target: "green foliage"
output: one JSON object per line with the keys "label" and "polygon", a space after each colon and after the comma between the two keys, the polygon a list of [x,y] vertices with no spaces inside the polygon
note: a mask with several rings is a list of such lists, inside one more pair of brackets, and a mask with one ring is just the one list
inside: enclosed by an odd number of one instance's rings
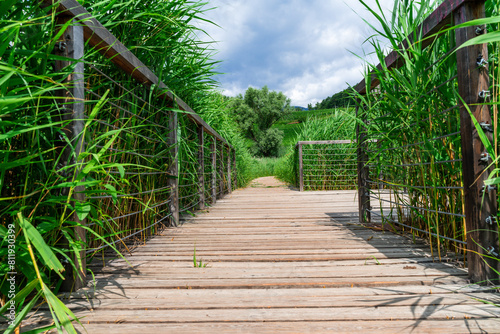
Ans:
{"label": "green foliage", "polygon": [[266,157],[274,157],[278,156],[279,151],[281,144],[283,140],[283,132],[278,129],[270,128],[260,133],[258,138],[257,145],[258,150],[257,153],[258,155]]}
{"label": "green foliage", "polygon": [[[344,108],[355,105],[355,101],[354,100],[350,89],[346,89],[333,95],[327,98],[316,104],[317,105],[313,108],[317,110],[323,109]],[[311,104],[308,109],[313,109]]]}
{"label": "green foliage", "polygon": [[262,156],[277,156],[283,135],[282,133],[281,136],[277,130],[269,130],[275,123],[286,115],[292,112],[290,105],[290,100],[281,92],[269,91],[268,87],[266,86],[261,89],[257,89],[250,87],[245,93],[244,97],[240,95],[232,100],[230,107],[242,133],[247,137],[252,139],[256,144],[255,154]]}

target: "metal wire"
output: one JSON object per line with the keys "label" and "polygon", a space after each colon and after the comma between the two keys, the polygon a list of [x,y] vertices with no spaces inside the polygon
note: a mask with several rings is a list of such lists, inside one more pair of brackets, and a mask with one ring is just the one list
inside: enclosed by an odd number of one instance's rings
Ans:
{"label": "metal wire", "polygon": [[[138,211],[121,216],[115,217],[105,220],[103,221],[106,222],[113,221],[116,219],[120,219],[130,217],[145,212],[145,210],[141,210],[139,211]],[[151,210],[163,205],[167,204],[171,202],[171,199],[156,205],[152,207],[147,207],[146,210]],[[96,223],[92,223],[85,226],[90,227],[95,225],[99,225]]]}
{"label": "metal wire", "polygon": [[124,194],[113,196],[109,195],[103,196],[91,196],[90,199],[103,199],[117,197],[117,198],[126,197],[130,197],[138,195],[155,193],[160,191],[163,190],[167,190],[165,189],[171,190],[171,187],[169,186],[161,188],[160,188],[147,191],[144,191],[136,193],[128,194]]}
{"label": "metal wire", "polygon": [[86,254],[92,253],[108,247],[112,245],[116,244],[131,237],[143,232],[144,231],[162,222],[173,215],[171,213],[169,214],[160,220],[153,224],[152,224],[145,228],[141,230],[127,236],[119,239],[113,242],[94,249],[88,250],[87,249]]}
{"label": "metal wire", "polygon": [[460,105],[456,105],[454,106],[449,108],[444,110],[444,111],[438,113],[430,116],[428,118],[421,120],[409,125],[408,128],[411,128],[420,123],[422,123],[431,120],[433,117],[447,113],[452,110],[460,107],[458,106]]}
{"label": "metal wire", "polygon": [[466,245],[467,243],[463,241],[444,236],[431,232],[426,231],[406,224],[395,221],[372,210],[367,209],[367,211],[391,222],[420,232],[425,233],[429,235],[429,234],[435,237],[441,238],[458,243]]}
{"label": "metal wire", "polygon": [[[117,127],[106,122],[101,120],[95,119],[94,122],[107,126],[116,130],[121,130],[125,132],[150,141],[156,143],[163,143],[163,142],[137,133],[126,129],[123,129],[119,127]],[[86,114],[83,118],[88,119],[88,117]]]}
{"label": "metal wire", "polygon": [[179,213],[183,213],[187,211],[200,204],[201,201],[198,201],[198,202],[187,208],[183,208],[183,209],[179,211]]}
{"label": "metal wire", "polygon": [[401,149],[410,147],[424,144],[428,142],[434,141],[461,134],[461,132],[455,132],[449,134],[438,137],[431,139],[415,143],[406,145],[405,146],[395,147],[383,149],[379,151],[375,150],[367,150],[367,152],[373,152],[371,153],[377,152],[381,152],[393,150],[397,149]]}
{"label": "metal wire", "polygon": [[425,186],[405,185],[401,185],[393,184],[381,181],[377,182],[372,181],[367,179],[366,182],[371,184],[392,186],[402,188],[402,187],[406,188],[427,189],[433,189],[454,190],[460,190],[464,188],[460,186]]}
{"label": "metal wire", "polygon": [[463,218],[466,216],[462,214],[457,214],[436,210],[428,209],[414,206],[406,204],[398,203],[378,197],[371,195],[369,196],[372,198],[381,201],[401,206],[412,208],[418,210],[423,210],[428,212],[432,212],[446,215],[458,217]]}
{"label": "metal wire", "polygon": [[[359,163],[355,160],[319,160],[319,162],[320,161],[337,162],[345,162],[356,163],[356,164]],[[302,161],[318,161],[317,159],[302,159]]]}
{"label": "metal wire", "polygon": [[[166,174],[171,175],[171,173],[169,172],[146,172],[148,173],[140,172],[126,172],[123,174],[128,175],[161,175]],[[107,171],[107,173],[112,174],[121,174],[120,172],[116,171]]]}
{"label": "metal wire", "polygon": [[[116,152],[139,156],[141,157],[152,158],[169,159],[170,157],[155,156],[146,154],[137,153],[132,151],[132,152],[121,150],[116,149],[112,148],[108,148],[107,150]],[[100,148],[104,148],[104,146],[99,145],[95,145],[95,147]]]}
{"label": "metal wire", "polygon": [[437,161],[433,163],[431,162],[421,163],[411,164],[391,165],[383,165],[369,164],[366,166],[373,167],[381,167],[379,168],[386,167],[402,167],[421,166],[435,164],[440,164],[449,163],[460,162],[463,160],[461,159],[455,159],[453,160],[441,161]]}
{"label": "metal wire", "polygon": [[179,188],[192,187],[199,185],[197,184],[187,184],[185,185],[180,185],[178,186]]}
{"label": "metal wire", "polygon": [[[135,117],[159,127],[163,128],[169,131],[171,131],[169,128],[159,124],[151,121],[128,110],[108,100],[108,101],[105,102],[108,103],[113,106],[131,115],[135,116]],[[86,92],[88,92],[93,95],[99,98],[99,99],[103,98],[100,95],[86,88],[84,88]]]}
{"label": "metal wire", "polygon": [[123,89],[124,90],[128,93],[132,95],[139,100],[147,104],[157,111],[158,111],[162,113],[168,117],[168,113],[167,113],[162,110],[157,108],[151,104],[135,94],[134,92],[126,88],[118,82],[114,80],[109,76],[94,66],[90,64],[88,64],[88,66],[97,72],[105,77],[116,85]]}
{"label": "metal wire", "polygon": [[[304,166],[304,171],[323,171],[328,170],[327,168],[315,169],[307,168],[307,166]],[[357,171],[357,169],[349,169],[341,168],[341,166],[337,166],[337,169],[340,169],[340,167],[342,171]],[[332,168],[330,170],[334,171],[336,170]]]}
{"label": "metal wire", "polygon": [[179,197],[179,201],[180,200],[193,197],[199,195],[199,193],[197,192],[195,193],[181,197]]}

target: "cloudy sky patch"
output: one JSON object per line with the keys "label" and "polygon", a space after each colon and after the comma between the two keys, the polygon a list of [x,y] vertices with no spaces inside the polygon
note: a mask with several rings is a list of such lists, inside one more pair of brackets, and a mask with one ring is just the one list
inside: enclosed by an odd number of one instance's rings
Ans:
{"label": "cloudy sky patch", "polygon": [[[218,51],[215,58],[222,61],[218,71],[225,73],[217,77],[225,94],[231,96],[244,93],[248,87],[262,87],[266,85],[272,90],[281,91],[292,99],[292,105],[305,106],[318,102],[350,85],[354,85],[362,79],[363,62],[350,52],[360,55],[371,52],[369,45],[362,46],[363,41],[373,33],[354,10],[367,20],[375,23],[371,16],[361,4],[354,0],[348,1],[349,7],[343,0],[209,0],[209,7],[218,7],[206,13],[207,18],[220,26],[200,25],[218,43],[214,46]],[[393,0],[382,0],[383,9],[392,8]],[[375,0],[367,0],[368,4],[375,5]]]}

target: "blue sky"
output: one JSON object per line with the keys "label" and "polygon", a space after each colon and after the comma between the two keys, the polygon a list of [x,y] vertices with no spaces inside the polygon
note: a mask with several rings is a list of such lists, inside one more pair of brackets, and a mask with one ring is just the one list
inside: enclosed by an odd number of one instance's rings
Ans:
{"label": "blue sky", "polygon": [[[314,104],[343,89],[349,84],[354,85],[362,79],[363,62],[353,54],[362,55],[371,51],[368,45],[362,45],[365,39],[371,35],[372,31],[362,18],[375,22],[367,10],[356,0],[209,0],[209,7],[218,7],[206,13],[206,17],[221,27],[201,25],[216,43],[215,47],[218,51],[215,58],[222,61],[219,71],[225,73],[217,78],[225,95],[232,96],[242,93],[249,87],[261,87],[266,85],[272,90],[283,91],[292,101],[292,105],[303,106]],[[384,11],[392,7],[393,0],[381,0]],[[369,4],[375,5],[375,0],[365,0]]]}

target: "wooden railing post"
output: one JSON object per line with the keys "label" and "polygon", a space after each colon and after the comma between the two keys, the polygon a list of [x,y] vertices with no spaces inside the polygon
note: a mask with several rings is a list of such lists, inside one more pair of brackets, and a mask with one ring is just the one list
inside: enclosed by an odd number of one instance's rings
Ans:
{"label": "wooden railing post", "polygon": [[367,181],[369,176],[368,159],[366,151],[366,127],[359,124],[366,122],[366,111],[362,108],[360,113],[360,100],[356,107],[356,116],[358,120],[356,127],[357,151],[357,162],[358,184],[358,196],[359,218],[360,223],[371,222],[371,213],[367,210],[370,210],[370,189]]}
{"label": "wooden railing post", "polygon": [[172,110],[169,114],[169,125],[168,144],[170,147],[170,156],[171,154],[170,164],[168,170],[169,174],[168,183],[171,192],[170,205],[170,211],[172,215],[171,225],[178,226],[179,222],[179,190],[178,186],[179,182],[178,153],[178,140],[177,136],[178,118],[177,113]]}
{"label": "wooden railing post", "polygon": [[232,167],[234,175],[233,176],[233,183],[234,181],[233,189],[237,189],[238,186],[237,179],[238,174],[237,173],[236,154],[236,150],[234,148],[233,153],[233,162]]}
{"label": "wooden railing post", "polygon": [[218,147],[221,147],[217,150],[220,152],[220,158],[218,156],[217,159],[221,159],[220,160],[218,166],[218,170],[219,168],[218,174],[220,178],[218,186],[220,195],[221,199],[222,198],[224,194],[224,174],[223,170],[224,158],[223,160],[224,154],[224,147],[222,142],[220,146],[219,144]]}
{"label": "wooden railing post", "polygon": [[[70,24],[56,43],[55,51],[57,55],[73,59],[78,61],[73,72],[65,80],[66,88],[62,91],[61,108],[62,112],[61,119],[69,122],[63,130],[72,144],[64,146],[57,169],[61,169],[67,166],[75,166],[68,175],[68,181],[74,180],[81,170],[82,160],[78,160],[79,155],[86,149],[83,136],[85,107],[84,78],[84,66],[83,62],[84,52],[84,40],[83,27],[78,24]],[[61,291],[68,291],[77,290],[85,286],[86,278],[86,268],[85,249],[79,253],[81,260],[81,267],[75,253],[72,259],[77,269],[75,273],[72,266],[66,264],[66,278],[61,287]],[[76,202],[84,203],[86,199],[84,186],[79,186],[74,189],[72,205],[75,206]],[[86,236],[85,229],[81,227],[75,227],[74,239],[86,245]],[[55,71],[57,72],[70,65],[71,61],[56,60],[55,65]],[[70,16],[59,15],[57,19],[57,25],[62,26],[74,18]],[[86,220],[80,220],[75,212],[69,219],[82,225],[86,224]],[[63,188],[63,195],[69,195],[70,188]]]}
{"label": "wooden railing post", "polygon": [[300,192],[303,192],[304,190],[304,182],[303,163],[303,147],[301,142],[298,142],[298,150],[299,170],[299,188]]}
{"label": "wooden railing post", "polygon": [[231,149],[228,145],[227,147],[227,153],[228,151],[227,161],[227,168],[228,182],[227,180],[228,186],[228,193],[232,193],[232,180],[231,171],[232,173],[231,164]]}
{"label": "wooden railing post", "polygon": [[[484,171],[492,161],[486,151],[466,107],[461,102],[460,107],[463,177],[465,199],[464,208],[466,219],[468,266],[469,278],[475,283],[491,281],[498,285],[498,274],[494,271],[499,269],[498,253],[498,232],[496,220],[497,212],[497,190],[491,189],[483,191],[484,183],[492,169]],[[492,125],[489,105],[486,104],[489,87],[489,74],[487,62],[484,66],[481,60],[488,61],[488,49],[487,44],[481,44],[459,49],[457,53],[458,83],[460,95],[478,122]],[[465,2],[455,13],[455,24],[463,23],[471,20],[485,17],[484,0]],[[472,26],[456,30],[456,42],[457,46],[485,32],[482,27]],[[485,131],[490,142],[492,142],[492,133]]]}
{"label": "wooden railing post", "polygon": [[204,145],[204,130],[203,125],[198,125],[198,143],[199,147],[198,156],[198,175],[199,197],[199,209],[202,210],[205,208],[205,180]]}
{"label": "wooden railing post", "polygon": [[217,199],[216,185],[217,173],[217,139],[214,137],[212,137],[211,150],[211,165],[212,169],[211,188],[212,200],[212,204],[215,204]]}

